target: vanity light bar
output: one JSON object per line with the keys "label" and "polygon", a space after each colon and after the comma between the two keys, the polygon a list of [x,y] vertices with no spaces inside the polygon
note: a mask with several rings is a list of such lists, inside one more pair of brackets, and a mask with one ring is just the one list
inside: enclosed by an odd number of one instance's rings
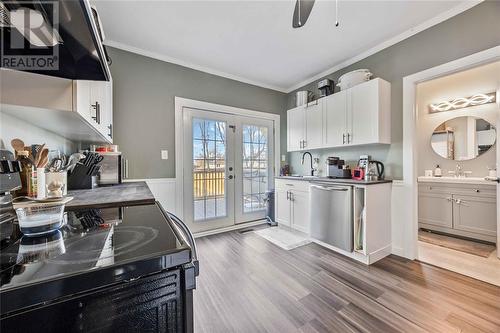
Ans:
{"label": "vanity light bar", "polygon": [[476,94],[470,97],[466,98],[462,97],[463,98],[458,98],[451,101],[446,101],[429,105],[429,112],[433,113],[435,112],[439,112],[455,110],[472,106],[481,105],[490,103],[494,103],[496,100],[496,93],[492,93],[484,94]]}

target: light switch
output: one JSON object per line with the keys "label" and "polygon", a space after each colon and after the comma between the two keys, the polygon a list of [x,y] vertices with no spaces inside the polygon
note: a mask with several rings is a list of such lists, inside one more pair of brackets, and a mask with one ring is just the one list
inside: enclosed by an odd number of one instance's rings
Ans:
{"label": "light switch", "polygon": [[161,150],[161,159],[166,160],[168,160],[168,150]]}
{"label": "light switch", "polygon": [[286,155],[281,155],[281,160],[282,162],[286,162]]}

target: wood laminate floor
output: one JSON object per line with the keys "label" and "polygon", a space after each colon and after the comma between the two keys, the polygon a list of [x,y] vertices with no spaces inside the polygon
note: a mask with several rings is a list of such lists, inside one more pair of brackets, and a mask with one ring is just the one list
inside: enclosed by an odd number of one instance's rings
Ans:
{"label": "wood laminate floor", "polygon": [[500,288],[489,284],[429,265],[392,256],[386,258],[371,266],[366,266],[344,257],[313,243],[288,251],[282,249],[251,232],[241,233],[236,231],[197,239],[200,263],[200,274],[194,296],[195,332],[276,332],[280,333],[301,332],[500,332]]}

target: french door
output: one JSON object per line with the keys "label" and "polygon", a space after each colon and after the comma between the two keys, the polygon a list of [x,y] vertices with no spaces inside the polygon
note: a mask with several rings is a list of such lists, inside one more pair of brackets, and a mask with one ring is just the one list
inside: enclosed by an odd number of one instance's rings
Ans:
{"label": "french door", "polygon": [[200,110],[184,108],[183,118],[184,144],[184,177],[183,181],[184,191],[184,218],[193,232],[197,232],[220,228],[264,218],[266,209],[265,194],[271,187],[274,174],[274,150],[273,121],[264,119]]}

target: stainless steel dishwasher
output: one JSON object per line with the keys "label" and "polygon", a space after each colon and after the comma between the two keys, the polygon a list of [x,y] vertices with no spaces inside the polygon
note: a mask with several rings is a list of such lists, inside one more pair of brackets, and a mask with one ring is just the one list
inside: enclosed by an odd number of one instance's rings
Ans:
{"label": "stainless steel dishwasher", "polygon": [[311,218],[311,237],[338,248],[349,252],[353,252],[353,187],[327,183],[312,183],[310,188],[311,194],[310,200],[311,200],[310,212]]}

